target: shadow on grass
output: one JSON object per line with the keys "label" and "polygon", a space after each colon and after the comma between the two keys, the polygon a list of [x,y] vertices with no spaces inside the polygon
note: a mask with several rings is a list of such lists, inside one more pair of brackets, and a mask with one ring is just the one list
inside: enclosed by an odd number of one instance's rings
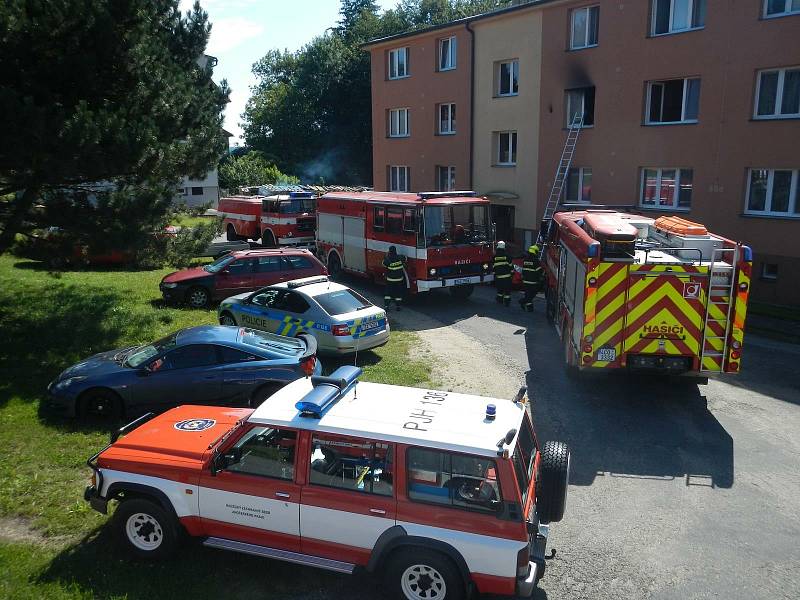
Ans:
{"label": "shadow on grass", "polygon": [[383,599],[378,579],[365,575],[341,575],[266,559],[205,548],[195,539],[186,540],[172,559],[162,562],[131,561],[115,543],[110,524],[87,535],[83,540],[59,553],[37,577],[35,584],[57,584],[63,588],[74,588],[86,596],[100,599],[125,597],[129,600],[151,600],[155,598],[207,598],[283,600],[348,598],[354,600]]}
{"label": "shadow on grass", "polygon": [[45,261],[40,261],[20,256],[20,260],[14,264],[14,268],[24,270],[42,272],[46,272],[57,278],[63,273],[98,272],[103,273],[107,272],[111,273],[116,272],[144,272],[158,270],[158,267],[146,267],[129,264],[67,264],[57,267],[52,264]]}

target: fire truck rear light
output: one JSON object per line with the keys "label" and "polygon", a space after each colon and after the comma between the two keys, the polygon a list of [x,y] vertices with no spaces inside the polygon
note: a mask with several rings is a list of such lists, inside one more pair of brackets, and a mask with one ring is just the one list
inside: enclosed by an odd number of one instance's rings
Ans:
{"label": "fire truck rear light", "polygon": [[529,559],[530,553],[529,546],[525,546],[518,552],[517,565],[517,576],[520,577],[527,576],[529,567]]}
{"label": "fire truck rear light", "polygon": [[588,364],[591,363],[592,359],[592,356],[590,355],[584,355],[582,360],[584,364]]}
{"label": "fire truck rear light", "polygon": [[589,286],[594,287],[595,287],[597,283],[597,279],[595,277],[591,277],[588,281]]}
{"label": "fire truck rear light", "polygon": [[739,289],[741,291],[747,291],[749,286],[748,285],[746,282],[742,282],[741,284],[740,282]]}
{"label": "fire truck rear light", "polygon": [[733,350],[731,353],[731,358],[735,360],[738,360],[740,357],[740,352],[737,350]]}
{"label": "fire truck rear light", "polygon": [[338,325],[333,325],[332,330],[332,334],[335,336],[350,336],[350,327],[345,324],[336,324]]}
{"label": "fire truck rear light", "polygon": [[307,376],[311,376],[313,374],[316,363],[316,356],[312,356],[302,360],[300,363],[300,366],[302,370]]}
{"label": "fire truck rear light", "polygon": [[594,258],[599,256],[600,250],[600,245],[598,242],[594,242],[589,245],[587,251],[587,256],[590,258]]}
{"label": "fire truck rear light", "polygon": [[591,354],[592,350],[592,346],[590,344],[586,344],[583,349],[584,353]]}
{"label": "fire truck rear light", "polygon": [[729,370],[732,371],[738,371],[739,369],[739,364],[734,362],[730,362],[732,363],[729,363]]}
{"label": "fire truck rear light", "polygon": [[740,342],[738,340],[734,340],[731,344],[734,349],[739,349],[741,346]]}
{"label": "fire truck rear light", "polygon": [[591,344],[593,341],[593,336],[591,335],[586,335],[584,339],[585,343],[587,344]]}

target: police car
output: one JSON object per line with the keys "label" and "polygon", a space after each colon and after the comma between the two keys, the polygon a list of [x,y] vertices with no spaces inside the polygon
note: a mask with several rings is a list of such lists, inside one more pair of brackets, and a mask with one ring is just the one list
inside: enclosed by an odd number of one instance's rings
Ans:
{"label": "police car", "polygon": [[375,306],[362,296],[350,288],[332,281],[326,275],[299,279],[262,288],[254,293],[246,293],[230,297],[223,301],[218,310],[219,322],[224,325],[238,325],[264,330],[286,336],[294,336],[301,332],[311,333],[318,341],[318,353],[333,354],[346,354],[383,345],[388,341],[390,329],[385,310]]}
{"label": "police car", "polygon": [[328,377],[315,376],[290,383],[254,410],[184,405],[149,420],[147,416],[120,429],[111,444],[88,460],[94,476],[84,495],[93,508],[105,513],[111,500],[119,501],[112,525],[123,547],[136,557],[162,559],[176,550],[183,532],[202,539],[205,546],[349,574],[359,569],[381,574],[392,597],[407,600],[463,600],[473,593],[529,597],[544,573],[549,524],[561,520],[565,507],[570,464],[569,448],[561,442],[538,444],[523,387],[513,401],[358,381],[361,369],[345,365]]}

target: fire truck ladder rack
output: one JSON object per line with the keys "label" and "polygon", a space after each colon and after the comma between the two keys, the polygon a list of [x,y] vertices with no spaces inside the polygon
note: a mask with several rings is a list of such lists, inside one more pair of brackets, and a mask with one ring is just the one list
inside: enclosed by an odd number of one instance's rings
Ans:
{"label": "fire truck ladder rack", "polygon": [[561,199],[564,187],[574,155],[580,132],[583,126],[584,117],[582,112],[580,113],[575,113],[569,126],[565,143],[559,162],[554,180],[546,205],[543,217],[542,226],[540,229],[537,242],[540,246],[544,239],[544,235],[545,223],[549,228],[549,224]]}
{"label": "fire truck ladder rack", "polygon": [[[734,305],[735,266],[738,262],[739,248],[717,248],[713,250],[711,263],[709,267],[709,283],[704,320],[703,335],[700,350],[700,372],[713,373],[723,372],[725,359],[727,355],[731,313]],[[722,352],[717,352],[712,348],[710,352],[707,347],[707,340],[722,340]],[[705,357],[714,358],[720,368],[705,369],[704,361]],[[717,335],[708,326],[713,323],[720,325],[724,330],[724,335]],[[711,310],[711,306],[716,306],[725,314],[724,318],[715,317]],[[730,253],[731,257],[730,263],[722,259],[726,253]],[[721,284],[717,282],[727,277],[727,283]]]}

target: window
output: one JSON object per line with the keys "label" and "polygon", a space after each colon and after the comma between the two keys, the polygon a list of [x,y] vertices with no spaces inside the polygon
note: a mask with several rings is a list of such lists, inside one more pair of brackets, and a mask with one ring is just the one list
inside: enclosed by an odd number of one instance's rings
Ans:
{"label": "window", "polygon": [[651,125],[656,124],[679,123],[695,123],[698,119],[700,87],[700,78],[688,78],[663,81],[656,81],[648,82],[647,93],[647,103],[646,124]]}
{"label": "window", "polygon": [[259,359],[255,356],[236,349],[225,346],[216,346],[219,351],[222,363],[233,363],[253,361]]}
{"label": "window", "polygon": [[651,32],[653,36],[681,32],[704,27],[706,0],[653,0]]}
{"label": "window", "polygon": [[385,231],[388,233],[396,233],[398,234],[402,232],[403,224],[403,210],[399,208],[388,208],[386,211],[386,224]]}
{"label": "window", "polygon": [[285,267],[280,256],[267,256],[257,258],[257,267],[256,269],[258,273],[264,273],[282,271]]}
{"label": "window", "polygon": [[313,265],[309,259],[305,257],[296,255],[288,255],[283,258],[295,269],[312,269]]}
{"label": "window", "polygon": [[186,187],[179,187],[178,190],[179,195],[183,196],[187,196],[188,194],[188,188]]}
{"label": "window", "polygon": [[371,303],[358,293],[350,289],[344,289],[326,293],[315,297],[315,299],[325,311],[329,315],[334,316],[360,310],[372,306]]}
{"label": "window", "polygon": [[764,5],[764,14],[765,18],[778,17],[794,14],[800,14],[800,0],[765,0]]}
{"label": "window", "polygon": [[665,210],[688,210],[691,206],[693,175],[693,169],[655,168],[645,168],[642,172],[642,183],[640,197],[640,206],[647,208],[653,208]]}
{"label": "window", "polygon": [[778,279],[778,265],[773,263],[763,263],[761,271],[761,279],[769,280],[773,280],[773,281]]}
{"label": "window", "polygon": [[409,448],[407,452],[408,493],[410,500],[486,512],[494,512],[500,508],[502,501],[495,462],[488,458],[464,455],[435,450],[418,448]]}
{"label": "window", "polygon": [[580,168],[570,168],[568,172],[565,190],[564,191],[564,201],[568,203],[591,203],[591,198],[592,172],[591,168],[582,167]]}
{"label": "window", "polygon": [[416,210],[412,208],[408,208],[403,210],[403,232],[416,233],[417,229],[416,224]]}
{"label": "window", "polygon": [[454,36],[439,41],[439,70],[444,71],[454,69],[456,68],[456,54],[457,46],[456,37]]}
{"label": "window", "polygon": [[393,496],[392,446],[387,443],[355,438],[349,438],[315,433],[312,437],[310,463],[310,483],[320,485],[348,490],[385,496]]}
{"label": "window", "polygon": [[512,96],[518,94],[519,64],[518,60],[510,60],[497,63],[497,96]]}
{"label": "window", "polygon": [[437,166],[437,177],[438,191],[451,191],[455,190],[455,166]]}
{"label": "window", "polygon": [[598,42],[599,6],[578,8],[571,11],[571,34],[570,49],[574,50],[596,46]]}
{"label": "window", "polygon": [[193,196],[202,195],[203,195],[204,191],[203,187],[192,187],[191,189],[191,193]]}
{"label": "window", "polygon": [[277,289],[267,289],[257,293],[250,297],[250,303],[259,306],[269,307],[275,304],[279,297],[283,296],[284,292]]}
{"label": "window", "polygon": [[448,103],[439,105],[438,117],[439,115],[438,124],[438,133],[441,135],[454,134],[456,130],[455,126],[456,112],[456,105],[453,103]]}
{"label": "window", "polygon": [[583,127],[589,127],[594,126],[595,87],[587,87],[583,88],[578,88],[566,91],[566,103],[567,107],[566,114],[566,126],[569,127],[577,115],[583,115]]}
{"label": "window", "polygon": [[400,48],[389,51],[388,55],[389,65],[389,79],[397,79],[406,77],[409,75],[408,64],[408,48]]}
{"label": "window", "polygon": [[406,166],[390,166],[389,171],[389,190],[395,192],[405,192],[410,191],[410,168]]}
{"label": "window", "polygon": [[181,347],[175,349],[165,355],[162,364],[154,370],[169,370],[201,367],[213,365],[217,363],[217,354],[214,346],[206,344],[200,344]]}
{"label": "window", "polygon": [[253,272],[254,261],[250,259],[245,259],[243,260],[237,260],[231,263],[225,267],[225,271],[226,271],[230,274],[239,275]]}
{"label": "window", "polygon": [[306,312],[310,308],[310,304],[299,294],[295,292],[289,292],[276,299],[272,306],[275,309],[293,313],[301,314]]}
{"label": "window", "polygon": [[254,427],[241,438],[225,456],[234,456],[224,470],[244,474],[277,478],[292,481],[294,477],[294,464],[296,440],[296,432],[288,430],[266,427]]}
{"label": "window", "polygon": [[385,225],[385,207],[375,207],[373,214],[373,230],[383,230]]}
{"label": "window", "polygon": [[760,71],[757,82],[755,107],[756,111],[755,118],[765,119],[770,118],[795,118],[800,117],[800,66],[795,68]]}
{"label": "window", "polygon": [[496,132],[497,142],[497,165],[506,166],[511,166],[516,165],[517,149],[517,131]]}
{"label": "window", "polygon": [[389,137],[405,137],[409,136],[409,112],[407,108],[389,109]]}
{"label": "window", "polygon": [[749,173],[746,206],[746,213],[800,218],[800,170],[762,169],[751,169]]}

